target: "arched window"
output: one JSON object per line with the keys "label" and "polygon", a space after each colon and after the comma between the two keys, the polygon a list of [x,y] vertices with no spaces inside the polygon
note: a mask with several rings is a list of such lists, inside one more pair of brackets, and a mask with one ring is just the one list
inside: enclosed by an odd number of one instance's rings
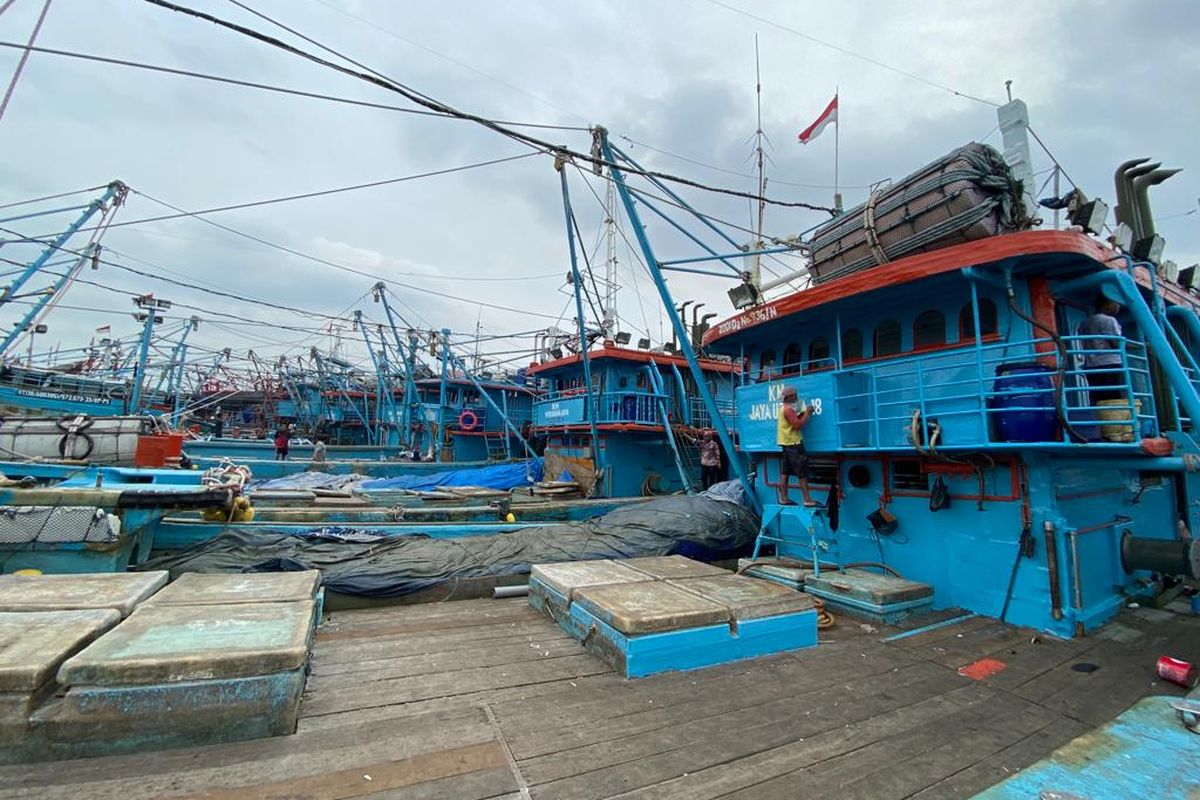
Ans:
{"label": "arched window", "polygon": [[810,370],[827,368],[831,365],[827,362],[830,357],[830,345],[828,339],[823,337],[819,337],[812,340],[809,345],[808,358],[806,368]]}
{"label": "arched window", "polygon": [[[998,317],[997,306],[991,299],[983,298],[978,300],[981,334],[984,336],[996,334],[998,330]],[[964,340],[974,338],[974,316],[971,303],[967,303],[961,309],[959,319],[960,338]]]}
{"label": "arched window", "polygon": [[862,331],[856,328],[854,328],[843,331],[841,339],[842,356],[843,362],[851,362],[861,360],[864,356],[863,348],[864,342]]}
{"label": "arched window", "polygon": [[913,345],[914,349],[944,345],[946,341],[946,333],[945,316],[941,311],[932,309],[924,311],[917,315],[913,327]]}
{"label": "arched window", "polygon": [[885,320],[876,326],[874,334],[874,356],[881,357],[895,355],[901,352],[902,344],[902,334],[900,324],[894,320]]}
{"label": "arched window", "polygon": [[776,362],[776,354],[774,349],[767,349],[762,351],[760,358],[760,371],[759,380],[762,381],[773,379]]}
{"label": "arched window", "polygon": [[803,352],[801,347],[796,341],[788,344],[784,350],[783,355],[782,371],[783,375],[792,375],[800,372],[800,363],[803,357]]}

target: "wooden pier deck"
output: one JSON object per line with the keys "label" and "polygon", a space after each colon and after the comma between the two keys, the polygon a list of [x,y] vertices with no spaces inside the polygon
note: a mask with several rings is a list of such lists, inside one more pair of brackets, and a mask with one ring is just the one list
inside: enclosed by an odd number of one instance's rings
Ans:
{"label": "wooden pier deck", "polygon": [[[1169,610],[1129,609],[1101,635],[1067,642],[1045,639],[980,617],[889,643],[881,640],[895,628],[869,629],[843,616],[817,649],[626,682],[519,599],[468,601],[334,613],[319,634],[297,735],[191,749],[0,768],[0,798],[187,798],[191,800],[341,799],[628,798],[957,798],[970,796],[1112,717],[1146,694],[1182,694],[1182,689],[1155,680],[1154,661],[1160,653],[1200,662],[1200,618]],[[1004,662],[1004,670],[978,681],[956,671],[984,656]],[[1089,672],[1072,669],[1083,662],[1098,668]]]}

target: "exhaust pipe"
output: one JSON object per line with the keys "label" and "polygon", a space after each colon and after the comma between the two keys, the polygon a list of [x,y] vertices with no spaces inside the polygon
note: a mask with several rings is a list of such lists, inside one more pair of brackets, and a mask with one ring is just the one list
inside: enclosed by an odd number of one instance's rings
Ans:
{"label": "exhaust pipe", "polygon": [[1141,224],[1141,238],[1148,238],[1154,236],[1156,232],[1148,196],[1148,187],[1160,184],[1182,170],[1178,169],[1155,169],[1133,179],[1132,184],[1134,205]]}

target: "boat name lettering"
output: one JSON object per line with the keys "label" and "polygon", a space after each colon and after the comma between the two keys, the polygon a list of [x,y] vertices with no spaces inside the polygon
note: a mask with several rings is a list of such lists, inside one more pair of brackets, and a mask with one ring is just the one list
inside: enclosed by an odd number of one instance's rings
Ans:
{"label": "boat name lettering", "polygon": [[569,416],[571,412],[571,408],[560,406],[558,403],[554,403],[550,408],[550,409],[544,412],[544,417],[547,419],[555,419]]}
{"label": "boat name lettering", "polygon": [[106,399],[87,396],[26,389],[17,389],[16,394],[20,396],[80,403],[101,404],[109,404]]}
{"label": "boat name lettering", "polygon": [[778,309],[773,306],[764,306],[744,313],[720,323],[717,327],[718,335],[725,335],[775,319],[778,315]]}
{"label": "boat name lettering", "polygon": [[[748,419],[752,421],[777,421],[781,405],[783,388],[785,384],[773,384],[767,387],[767,401],[751,405],[747,415]],[[823,403],[821,397],[815,397],[803,402],[808,405],[813,416],[820,416],[823,410]]]}

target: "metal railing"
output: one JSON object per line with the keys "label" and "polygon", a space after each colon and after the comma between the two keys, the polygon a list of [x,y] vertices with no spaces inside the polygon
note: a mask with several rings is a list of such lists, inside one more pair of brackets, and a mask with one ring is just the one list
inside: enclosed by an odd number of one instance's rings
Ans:
{"label": "metal railing", "polygon": [[589,421],[589,413],[595,413],[595,421],[599,424],[640,424],[661,425],[660,401],[666,401],[669,415],[674,422],[678,418],[677,410],[671,397],[642,391],[593,392],[590,396],[582,389],[570,389],[551,393],[534,403],[535,419],[537,410],[558,402],[582,399],[583,413],[545,424],[552,426],[558,424],[577,424]]}
{"label": "metal railing", "polygon": [[[921,446],[933,420],[945,431],[955,428],[955,435],[943,444],[974,445],[1011,441],[997,430],[997,419],[1014,420],[1018,414],[1055,414],[1056,382],[1061,380],[1062,414],[1068,427],[1090,431],[1100,426],[1110,439],[1117,438],[1110,426],[1117,427],[1124,442],[1158,433],[1146,346],[1131,340],[1084,336],[1063,336],[1068,358],[1060,370],[1060,353],[1052,340],[1046,338],[984,344],[854,365],[836,373],[839,437],[843,447],[886,447],[916,438],[912,445]],[[1044,380],[1015,380],[1002,368],[1042,364]],[[1095,367],[1096,358],[1115,355],[1120,363]],[[1103,402],[1091,395],[1104,391],[1115,396]],[[1056,430],[1048,441],[1066,441],[1065,434]]]}

